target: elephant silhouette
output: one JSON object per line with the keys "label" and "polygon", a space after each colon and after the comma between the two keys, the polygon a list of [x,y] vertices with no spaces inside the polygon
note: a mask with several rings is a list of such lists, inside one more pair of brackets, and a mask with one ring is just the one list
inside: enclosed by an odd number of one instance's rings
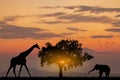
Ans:
{"label": "elephant silhouette", "polygon": [[95,70],[99,70],[99,77],[101,78],[103,73],[105,73],[107,78],[108,76],[109,78],[110,72],[110,67],[107,65],[96,64],[92,70],[87,73],[89,73]]}

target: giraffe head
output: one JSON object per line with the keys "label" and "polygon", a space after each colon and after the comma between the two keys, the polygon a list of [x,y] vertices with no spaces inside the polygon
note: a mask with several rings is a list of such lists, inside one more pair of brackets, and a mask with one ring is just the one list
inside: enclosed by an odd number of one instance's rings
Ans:
{"label": "giraffe head", "polygon": [[40,49],[39,45],[38,44],[38,43],[34,45],[36,49],[37,48]]}

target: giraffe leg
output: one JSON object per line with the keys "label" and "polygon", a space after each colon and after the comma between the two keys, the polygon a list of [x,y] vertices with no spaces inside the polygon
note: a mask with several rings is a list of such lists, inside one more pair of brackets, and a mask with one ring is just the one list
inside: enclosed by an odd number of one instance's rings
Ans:
{"label": "giraffe leg", "polygon": [[13,71],[16,78],[16,71],[15,73],[16,66],[16,64],[13,68]]}
{"label": "giraffe leg", "polygon": [[13,66],[10,66],[7,72],[6,76],[7,78],[8,74],[10,71],[12,67]]}
{"label": "giraffe leg", "polygon": [[26,64],[24,64],[25,67],[30,77],[31,77],[30,73]]}
{"label": "giraffe leg", "polygon": [[21,65],[20,68],[18,76],[20,77],[20,75],[23,65]]}

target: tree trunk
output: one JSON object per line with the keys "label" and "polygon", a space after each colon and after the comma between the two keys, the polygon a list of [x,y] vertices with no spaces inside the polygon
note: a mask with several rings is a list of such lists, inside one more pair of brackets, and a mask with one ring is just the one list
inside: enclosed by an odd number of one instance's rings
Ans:
{"label": "tree trunk", "polygon": [[59,66],[59,76],[60,78],[63,77],[63,72],[62,69],[63,71],[63,66]]}

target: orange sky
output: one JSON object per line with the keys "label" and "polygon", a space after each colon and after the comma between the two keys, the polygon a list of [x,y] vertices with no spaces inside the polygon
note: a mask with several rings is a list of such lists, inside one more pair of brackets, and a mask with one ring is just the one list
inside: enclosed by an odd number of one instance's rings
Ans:
{"label": "orange sky", "polygon": [[58,41],[62,39],[76,39],[83,43],[83,48],[88,48],[97,52],[109,52],[114,53],[112,52],[119,53],[120,51],[120,4],[119,6],[120,0],[91,0],[0,0],[0,54],[6,54],[10,53],[11,54],[15,54],[22,51],[36,43],[40,43],[39,44],[41,48],[46,42],[50,42],[54,44]]}

